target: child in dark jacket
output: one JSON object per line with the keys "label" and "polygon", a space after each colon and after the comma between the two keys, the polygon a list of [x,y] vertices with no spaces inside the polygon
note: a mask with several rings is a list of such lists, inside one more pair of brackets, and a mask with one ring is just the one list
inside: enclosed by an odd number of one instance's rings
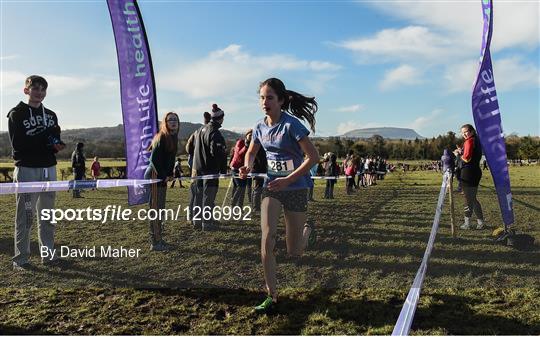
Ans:
{"label": "child in dark jacket", "polygon": [[334,186],[336,182],[339,172],[339,167],[337,163],[337,158],[335,154],[331,153],[328,160],[326,167],[325,174],[326,177],[335,177],[336,179],[327,179],[326,184],[325,194],[324,199],[334,199]]}
{"label": "child in dark jacket", "polygon": [[[86,167],[85,165],[86,159],[83,152],[84,147],[84,143],[78,142],[76,145],[76,149],[73,151],[71,159],[72,161],[72,167],[74,176],[74,180],[77,181],[85,180],[85,173]],[[72,192],[73,194],[73,198],[83,198],[81,195],[81,190],[74,188]]]}

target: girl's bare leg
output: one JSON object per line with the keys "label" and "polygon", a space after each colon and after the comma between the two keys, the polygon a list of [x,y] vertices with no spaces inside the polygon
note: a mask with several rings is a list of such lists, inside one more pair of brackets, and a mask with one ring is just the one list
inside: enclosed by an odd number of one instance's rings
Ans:
{"label": "girl's bare leg", "polygon": [[274,251],[276,242],[276,237],[277,227],[281,210],[281,203],[276,199],[270,197],[266,197],[261,202],[261,229],[262,233],[261,240],[261,258],[263,266],[265,281],[268,293],[268,295],[272,297],[274,301],[277,301],[276,276],[276,260]]}

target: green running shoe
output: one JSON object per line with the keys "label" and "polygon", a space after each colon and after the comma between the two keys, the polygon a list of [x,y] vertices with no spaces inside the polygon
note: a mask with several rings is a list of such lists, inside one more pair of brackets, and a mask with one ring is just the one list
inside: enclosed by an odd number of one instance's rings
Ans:
{"label": "green running shoe", "polygon": [[259,305],[254,308],[254,311],[257,313],[267,313],[272,311],[274,306],[274,304],[273,300],[271,296],[267,296],[267,298]]}

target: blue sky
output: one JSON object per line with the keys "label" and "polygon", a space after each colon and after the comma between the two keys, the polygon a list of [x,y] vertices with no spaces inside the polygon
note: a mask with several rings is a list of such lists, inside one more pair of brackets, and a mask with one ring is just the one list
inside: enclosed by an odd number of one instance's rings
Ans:
{"label": "blue sky", "polygon": [[[316,136],[334,136],[356,128],[383,126],[410,127],[427,137],[458,130],[460,125],[472,122],[470,103],[471,88],[477,66],[482,32],[481,0],[467,1],[386,1],[370,2],[326,1],[236,2],[214,1],[139,1],[148,36],[156,77],[159,116],[170,110],[178,112],[182,121],[200,122],[203,111],[209,110],[212,103],[218,103],[226,113],[225,128],[243,132],[264,115],[258,105],[257,88],[259,82],[269,77],[280,77],[289,89],[315,96],[319,103]],[[3,116],[24,97],[22,90],[24,78],[30,74],[43,74],[50,83],[45,105],[57,112],[61,126],[65,129],[82,127],[113,126],[121,123],[117,60],[111,23],[105,1],[0,1],[1,13],[1,99],[0,106]],[[495,79],[505,134],[540,135],[539,79],[540,52],[539,1],[499,1],[495,0],[494,34],[492,44]],[[7,119],[1,117],[0,131],[7,131]]]}

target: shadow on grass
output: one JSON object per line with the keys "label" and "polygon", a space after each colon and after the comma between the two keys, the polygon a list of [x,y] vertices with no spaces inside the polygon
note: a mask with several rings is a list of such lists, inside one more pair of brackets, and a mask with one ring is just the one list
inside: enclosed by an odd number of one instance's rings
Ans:
{"label": "shadow on grass", "polygon": [[[269,327],[256,325],[251,328],[250,334],[280,335],[299,335],[306,334],[306,328],[308,334],[336,334],[335,330],[325,331],[325,326],[320,326],[314,331],[316,324],[309,324],[313,314],[319,314],[328,319],[349,323],[353,325],[357,334],[365,332],[367,326],[383,326],[393,324],[400,311],[401,299],[393,298],[389,302],[369,300],[362,296],[340,300],[338,298],[347,297],[347,292],[341,292],[345,294],[336,295],[336,289],[318,289],[301,290],[294,294],[282,295],[274,312],[269,314],[258,315],[252,312],[244,318],[249,323],[259,320],[259,316],[267,316],[272,323]],[[245,289],[227,290],[215,289],[210,292],[203,290],[192,289],[176,291],[159,291],[170,295],[181,294],[202,303],[210,301],[220,303],[228,306],[252,308],[264,298],[264,293]],[[335,325],[329,329],[336,329]],[[217,317],[224,316],[218,313]]]}
{"label": "shadow on grass", "polygon": [[514,197],[513,196],[512,201],[524,206],[535,211],[539,212],[540,210],[540,208],[538,207],[521,200],[518,199]]}
{"label": "shadow on grass", "polygon": [[[433,303],[426,307],[419,307],[416,312],[412,330],[435,330],[444,329],[445,334],[452,335],[538,335],[540,332],[540,324],[537,320],[536,324],[525,324],[516,318],[510,318],[512,316],[511,307],[504,310],[509,317],[502,317],[501,313],[491,315],[485,312],[494,312],[494,306],[489,305],[490,298],[486,298],[484,302],[474,298],[464,296],[435,294],[431,295]],[[479,312],[483,306],[483,312]]]}
{"label": "shadow on grass", "polygon": [[[536,196],[540,195],[540,192],[527,190],[513,189],[512,194],[512,201],[528,208],[535,211],[540,211],[540,208],[536,206],[516,198],[515,196],[518,195],[524,195]],[[489,186],[481,185],[481,187],[485,188],[493,192],[493,193],[497,193],[496,192],[495,188]]]}
{"label": "shadow on grass", "polygon": [[46,331],[39,327],[24,328],[7,325],[0,323],[0,335],[52,335],[51,333]]}
{"label": "shadow on grass", "polygon": [[[103,306],[115,308],[133,317],[146,317],[145,320],[123,317],[109,323],[105,329],[102,325],[104,321],[94,312],[86,313],[88,321],[79,328],[80,316],[57,312],[51,315],[47,325],[41,324],[23,328],[9,323],[0,325],[0,331],[4,334],[88,334],[124,331],[128,334],[169,334],[222,335],[226,334],[245,335],[333,335],[390,334],[398,316],[405,298],[405,293],[395,289],[296,289],[283,290],[275,314],[257,315],[251,309],[264,298],[263,292],[247,289],[160,289],[112,290],[89,289],[82,291],[89,302],[88,306],[96,309]],[[422,296],[412,326],[412,334],[485,335],[538,335],[540,328],[537,320],[528,318],[518,319],[515,312],[519,303],[510,304],[502,292],[492,291],[480,296],[468,294],[443,294],[427,291]],[[81,296],[78,291],[59,291],[55,295],[66,301],[74,301]],[[65,330],[54,322],[63,319]],[[167,321],[172,324],[155,324]],[[106,299],[108,304],[99,304]],[[85,306],[79,301],[78,306]]]}
{"label": "shadow on grass", "polygon": [[[311,334],[327,334],[333,332],[327,331],[328,327],[323,326],[315,327],[311,320],[313,314],[318,314],[328,319],[338,321],[341,325],[345,324],[354,327],[354,331],[347,331],[348,333],[352,332],[358,334],[365,333],[368,326],[375,326],[379,327],[394,324],[400,310],[399,305],[399,300],[388,302],[369,300],[362,297],[355,299],[345,299],[338,302],[331,299],[335,292],[334,290],[323,289],[310,292],[303,300],[288,298],[283,299],[280,304],[280,312],[286,313],[286,319],[272,329],[268,334],[273,335],[299,335],[306,334],[306,329]],[[343,334],[342,330],[338,334]]]}
{"label": "shadow on grass", "polygon": [[[419,212],[394,209],[399,204],[421,204],[431,200],[431,196],[422,191],[397,187],[376,188],[354,195],[344,200],[321,201],[310,213],[318,225],[318,243],[303,258],[304,269],[366,273],[375,272],[382,275],[397,274],[407,277],[418,268],[431,229],[432,215]],[[78,259],[65,270],[59,271],[41,268],[37,281],[44,282],[49,274],[60,282],[64,279],[73,284],[111,285],[121,287],[205,287],[212,288],[227,286],[219,283],[225,281],[235,286],[244,284],[239,275],[253,275],[253,270],[260,270],[260,229],[257,223],[225,224],[218,232],[204,233],[182,228],[182,234],[190,240],[167,255],[154,254],[145,256],[141,262],[143,266],[131,263],[125,264],[97,259]],[[489,242],[486,238],[463,237],[455,239],[439,235],[436,245],[430,275],[441,276],[459,276],[465,273],[480,277],[486,274],[501,273],[518,276],[531,276],[536,270],[538,254],[534,252],[522,252],[494,250],[490,252],[484,245]],[[11,255],[13,251],[13,239],[4,235],[0,240],[0,254]],[[281,227],[277,247],[280,254],[286,249]],[[37,242],[31,242],[32,253],[38,251]],[[532,264],[534,268],[524,269],[517,264]],[[282,269],[288,272],[294,272],[294,266]],[[117,231],[124,231],[126,227],[118,226]],[[218,275],[219,271],[225,276],[221,279]],[[278,255],[278,263],[284,263]],[[326,279],[326,284],[335,282]],[[175,264],[175,258],[182,262]]]}

